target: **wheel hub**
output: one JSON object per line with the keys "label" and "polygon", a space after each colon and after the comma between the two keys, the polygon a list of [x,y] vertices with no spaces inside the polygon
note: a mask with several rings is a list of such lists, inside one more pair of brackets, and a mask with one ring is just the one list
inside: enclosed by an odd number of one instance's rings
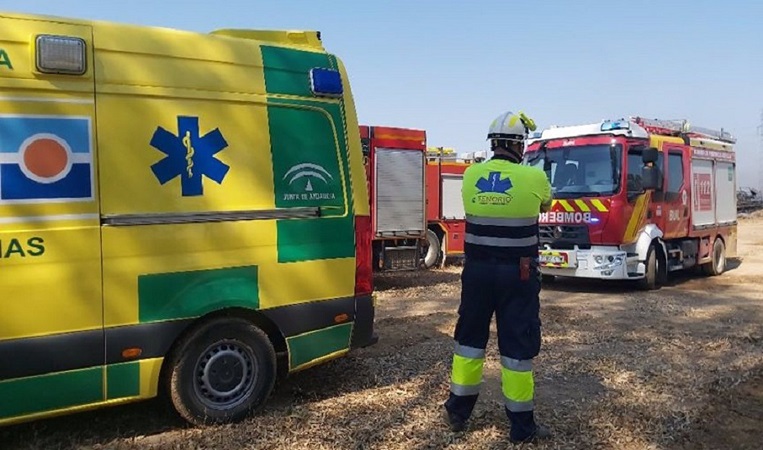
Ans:
{"label": "wheel hub", "polygon": [[198,360],[196,367],[196,379],[195,388],[200,399],[205,406],[214,409],[228,409],[236,406],[246,399],[253,389],[256,381],[256,363],[250,351],[234,342],[222,342],[209,347]]}

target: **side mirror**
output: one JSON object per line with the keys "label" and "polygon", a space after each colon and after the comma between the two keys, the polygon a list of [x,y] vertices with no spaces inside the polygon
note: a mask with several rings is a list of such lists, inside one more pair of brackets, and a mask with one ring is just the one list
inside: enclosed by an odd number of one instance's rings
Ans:
{"label": "side mirror", "polygon": [[642,169],[642,186],[644,190],[654,190],[660,188],[660,182],[659,169],[655,166],[644,166]]}
{"label": "side mirror", "polygon": [[658,152],[657,148],[651,147],[645,148],[642,152],[642,159],[643,163],[647,164],[652,163],[656,163],[658,160]]}

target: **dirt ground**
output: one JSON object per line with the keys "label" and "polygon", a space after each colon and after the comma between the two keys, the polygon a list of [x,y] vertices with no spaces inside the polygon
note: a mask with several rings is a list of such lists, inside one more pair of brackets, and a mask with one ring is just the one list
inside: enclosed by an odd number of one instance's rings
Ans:
{"label": "dirt ground", "polygon": [[[537,416],[555,432],[552,440],[532,448],[590,449],[761,449],[763,439],[763,218],[741,219],[739,227],[739,259],[729,261],[729,271],[719,277],[708,278],[687,274],[675,275],[668,286],[653,292],[641,292],[629,285],[570,280],[545,285],[542,294],[543,349],[536,361]],[[465,432],[452,434],[441,421],[441,405],[447,396],[453,332],[460,289],[460,267],[454,266],[442,270],[412,274],[389,274],[376,279],[379,296],[376,327],[381,339],[378,344],[326,365],[293,376],[278,386],[266,408],[258,415],[236,425],[195,429],[183,424],[161,399],[0,429],[0,449],[131,448],[204,449],[509,449],[507,422],[501,407],[500,372],[494,333],[488,352],[484,389],[469,428]]]}

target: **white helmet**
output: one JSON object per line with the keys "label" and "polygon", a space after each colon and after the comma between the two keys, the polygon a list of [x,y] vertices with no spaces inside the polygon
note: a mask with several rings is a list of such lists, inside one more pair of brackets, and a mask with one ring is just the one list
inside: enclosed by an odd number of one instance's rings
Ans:
{"label": "white helmet", "polygon": [[505,140],[517,142],[523,142],[526,138],[529,132],[535,130],[536,126],[533,120],[528,117],[521,111],[515,115],[512,111],[507,111],[494,119],[490,126],[487,138],[493,140]]}

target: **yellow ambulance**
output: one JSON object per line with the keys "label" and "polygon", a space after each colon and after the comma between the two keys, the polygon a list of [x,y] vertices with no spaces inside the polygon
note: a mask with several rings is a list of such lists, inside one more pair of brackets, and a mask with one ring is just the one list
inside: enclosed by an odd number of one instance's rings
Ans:
{"label": "yellow ambulance", "polygon": [[195,424],[236,421],[263,406],[278,376],[301,370],[374,343],[369,204],[356,112],[343,63],[324,49],[318,32],[221,30],[209,34],[0,12],[0,425],[144,399],[166,392],[182,417]]}

